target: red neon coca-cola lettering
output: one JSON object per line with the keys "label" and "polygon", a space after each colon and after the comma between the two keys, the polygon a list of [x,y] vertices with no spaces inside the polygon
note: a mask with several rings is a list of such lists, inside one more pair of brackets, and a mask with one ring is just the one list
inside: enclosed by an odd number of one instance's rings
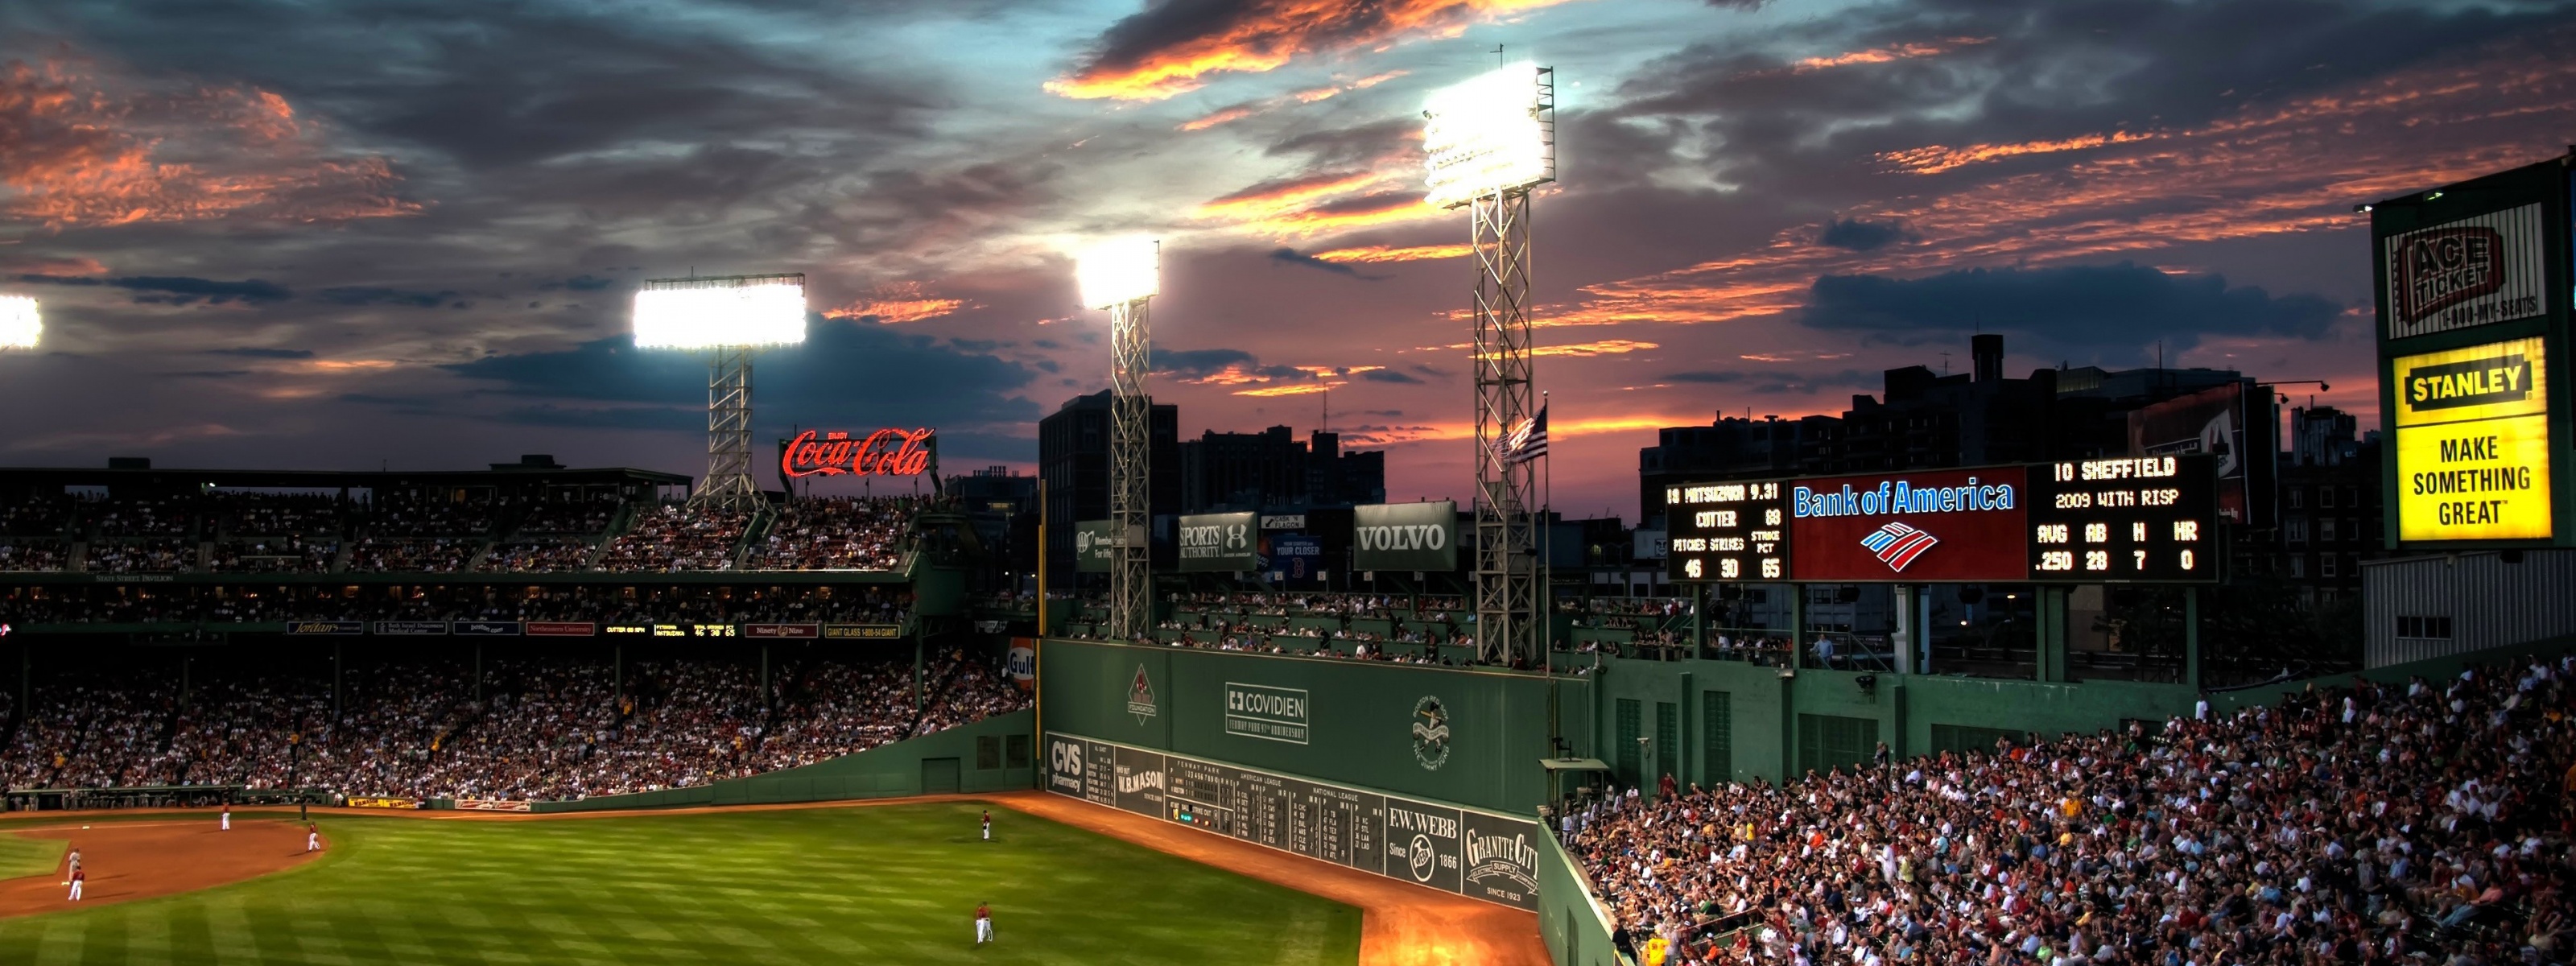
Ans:
{"label": "red neon coca-cola lettering", "polygon": [[790,479],[816,475],[870,475],[909,476],[926,471],[930,457],[928,444],[934,432],[927,427],[912,430],[880,429],[861,439],[854,439],[849,432],[806,430],[789,442],[782,456],[781,469]]}

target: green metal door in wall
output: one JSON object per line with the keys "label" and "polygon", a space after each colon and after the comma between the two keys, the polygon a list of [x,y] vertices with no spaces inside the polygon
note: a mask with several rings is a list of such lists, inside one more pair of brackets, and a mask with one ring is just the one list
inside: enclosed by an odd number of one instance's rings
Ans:
{"label": "green metal door in wall", "polygon": [[926,758],[921,761],[923,794],[954,794],[960,792],[961,761],[957,757],[944,758]]}
{"label": "green metal door in wall", "polygon": [[1732,722],[1731,693],[1707,690],[1703,695],[1703,781],[1713,784],[1732,781]]}
{"label": "green metal door in wall", "polygon": [[1657,702],[1655,748],[1656,770],[1655,781],[1666,775],[1677,775],[1681,735],[1680,706],[1677,702]]}
{"label": "green metal door in wall", "polygon": [[1799,714],[1799,769],[1822,772],[1835,767],[1855,765],[1870,760],[1878,740],[1878,722],[1874,719],[1829,715]]}
{"label": "green metal door in wall", "polygon": [[1639,739],[1642,735],[1641,700],[1623,698],[1616,701],[1616,766],[1621,781],[1633,784],[1644,784],[1640,777],[1641,768]]}

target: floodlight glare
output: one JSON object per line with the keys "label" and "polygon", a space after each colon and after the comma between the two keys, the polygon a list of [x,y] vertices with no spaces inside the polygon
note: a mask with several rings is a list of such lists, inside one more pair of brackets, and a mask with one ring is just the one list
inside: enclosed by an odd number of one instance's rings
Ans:
{"label": "floodlight glare", "polygon": [[802,274],[646,280],[636,299],[633,323],[634,342],[639,348],[696,349],[798,344],[805,340],[806,306]]}
{"label": "floodlight glare", "polygon": [[1134,302],[1159,294],[1159,244],[1153,239],[1136,237],[1101,241],[1084,250],[1077,258],[1076,276],[1084,306],[1102,308]]}
{"label": "floodlight glare", "polygon": [[1532,63],[1517,63],[1434,93],[1426,104],[1425,145],[1429,203],[1445,207],[1461,206],[1476,196],[1527,187],[1553,180],[1552,143],[1540,113],[1548,104],[1542,70]]}
{"label": "floodlight glare", "polygon": [[0,295],[0,349],[13,348],[36,348],[42,332],[42,324],[37,301],[33,297],[13,295]]}

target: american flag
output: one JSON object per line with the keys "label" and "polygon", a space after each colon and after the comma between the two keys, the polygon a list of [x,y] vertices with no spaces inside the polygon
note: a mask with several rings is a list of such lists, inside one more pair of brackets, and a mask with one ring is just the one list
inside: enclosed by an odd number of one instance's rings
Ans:
{"label": "american flag", "polygon": [[1499,459],[1508,464],[1526,462],[1548,452],[1547,407],[1543,405],[1537,414],[1514,427],[1495,443],[1493,448]]}

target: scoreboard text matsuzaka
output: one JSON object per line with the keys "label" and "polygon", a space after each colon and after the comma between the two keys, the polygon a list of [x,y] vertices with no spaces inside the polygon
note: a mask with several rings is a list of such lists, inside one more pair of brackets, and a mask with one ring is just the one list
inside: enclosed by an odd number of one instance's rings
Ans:
{"label": "scoreboard text matsuzaka", "polygon": [[1779,581],[1788,578],[1787,508],[1780,481],[1757,481],[1676,486],[1667,488],[1668,578],[1679,581]]}

